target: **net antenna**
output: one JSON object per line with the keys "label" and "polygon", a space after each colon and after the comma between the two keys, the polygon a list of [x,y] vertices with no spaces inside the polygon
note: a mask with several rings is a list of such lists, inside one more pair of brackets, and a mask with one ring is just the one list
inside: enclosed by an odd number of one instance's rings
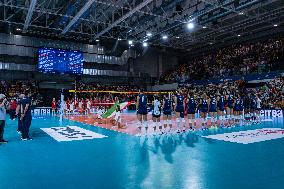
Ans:
{"label": "net antenna", "polygon": [[76,102],[77,100],[77,91],[76,93],[77,89],[77,80],[75,80],[75,89],[74,98]]}
{"label": "net antenna", "polygon": [[60,97],[60,120],[59,118],[60,124],[62,124],[64,112],[64,90],[62,87]]}

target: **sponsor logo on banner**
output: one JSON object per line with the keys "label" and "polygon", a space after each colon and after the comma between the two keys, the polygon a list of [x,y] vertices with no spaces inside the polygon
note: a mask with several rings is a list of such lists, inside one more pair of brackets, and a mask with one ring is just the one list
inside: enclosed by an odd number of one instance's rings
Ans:
{"label": "sponsor logo on banner", "polygon": [[32,115],[35,116],[50,116],[51,114],[51,108],[49,107],[37,107],[32,110]]}
{"label": "sponsor logo on banner", "polygon": [[69,141],[82,140],[99,138],[103,138],[107,137],[107,136],[97,133],[91,131],[75,126],[69,126],[65,127],[58,127],[44,128],[40,128],[49,135],[56,140],[60,142],[65,141]]}
{"label": "sponsor logo on banner", "polygon": [[278,128],[262,128],[264,129],[260,129],[243,131],[228,133],[212,135],[204,136],[202,137],[207,138],[221,140],[225,141],[238,143],[243,144],[247,144],[265,141],[275,139],[283,138],[284,136],[284,129]]}
{"label": "sponsor logo on banner", "polygon": [[283,110],[261,110],[260,112],[260,116],[265,117],[272,117],[274,118],[279,117],[283,117]]}

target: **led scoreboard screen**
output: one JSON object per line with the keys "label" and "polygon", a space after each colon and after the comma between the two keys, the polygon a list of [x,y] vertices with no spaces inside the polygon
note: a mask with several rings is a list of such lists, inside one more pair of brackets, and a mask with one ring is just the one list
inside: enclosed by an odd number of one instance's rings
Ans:
{"label": "led scoreboard screen", "polygon": [[83,72],[83,53],[77,51],[65,50],[49,48],[39,48],[38,51],[38,70],[45,73],[61,73],[78,74],[82,74]]}

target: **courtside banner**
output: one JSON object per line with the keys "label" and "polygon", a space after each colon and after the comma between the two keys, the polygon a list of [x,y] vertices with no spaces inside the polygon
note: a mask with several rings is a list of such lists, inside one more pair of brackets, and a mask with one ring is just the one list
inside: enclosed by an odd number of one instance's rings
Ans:
{"label": "courtside banner", "polygon": [[32,109],[32,115],[35,116],[50,116],[51,114],[51,107],[34,107],[36,108]]}
{"label": "courtside banner", "polygon": [[219,140],[231,142],[243,144],[249,144],[259,142],[276,139],[283,138],[284,138],[284,129],[278,128],[262,128],[264,129],[260,129],[243,131],[228,133],[212,135],[204,136],[202,137],[207,138]]}
{"label": "courtside banner", "polygon": [[275,118],[279,117],[283,117],[283,110],[279,109],[275,109],[271,110],[261,110],[260,112],[260,116],[265,117]]}
{"label": "courtside banner", "polygon": [[75,126],[68,126],[66,127],[57,127],[45,128],[41,128],[42,130],[57,141],[60,142],[68,142],[78,140],[97,139],[103,138],[107,137],[107,136],[88,130]]}

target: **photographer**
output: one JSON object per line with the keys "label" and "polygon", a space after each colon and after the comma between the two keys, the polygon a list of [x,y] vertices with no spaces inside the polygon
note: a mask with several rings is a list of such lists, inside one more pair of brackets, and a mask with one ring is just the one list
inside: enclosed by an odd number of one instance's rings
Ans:
{"label": "photographer", "polygon": [[7,100],[5,95],[4,94],[0,94],[0,143],[6,143],[9,141],[4,140],[3,135],[4,135],[4,131],[6,116],[6,110],[9,109],[9,102]]}
{"label": "photographer", "polygon": [[15,98],[13,98],[12,100],[11,98],[10,106],[10,110],[9,115],[10,113],[10,118],[11,120],[15,120],[16,118],[16,114],[17,102]]}

